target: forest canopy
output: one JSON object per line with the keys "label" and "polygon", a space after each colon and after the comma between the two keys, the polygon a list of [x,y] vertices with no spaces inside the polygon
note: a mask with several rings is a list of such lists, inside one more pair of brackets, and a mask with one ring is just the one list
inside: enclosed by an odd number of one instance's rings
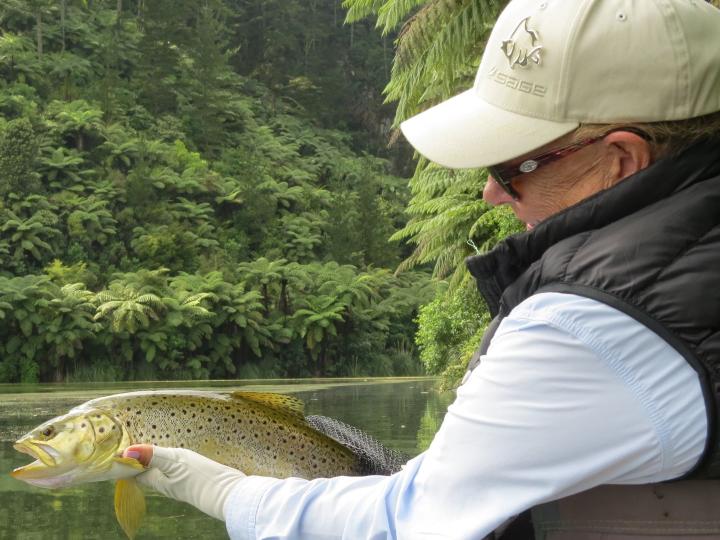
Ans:
{"label": "forest canopy", "polygon": [[404,244],[387,239],[406,223],[407,181],[399,175],[408,164],[408,149],[386,147],[394,108],[383,104],[381,93],[392,63],[392,38],[375,33],[370,22],[346,25],[340,2],[329,1],[135,0],[8,0],[0,8],[0,382],[34,381],[332,375],[401,375],[421,372],[413,339],[419,306],[433,299],[435,285],[422,269],[395,275],[393,270],[408,253]]}
{"label": "forest canopy", "polygon": [[487,311],[465,269],[464,260],[522,228],[509,211],[489,208],[482,200],[485,170],[450,171],[414,157],[396,129],[402,120],[469,87],[494,20],[508,0],[206,0],[201,3],[178,0],[6,0],[0,12],[0,381],[290,376],[444,374],[448,385],[456,383],[488,322]]}

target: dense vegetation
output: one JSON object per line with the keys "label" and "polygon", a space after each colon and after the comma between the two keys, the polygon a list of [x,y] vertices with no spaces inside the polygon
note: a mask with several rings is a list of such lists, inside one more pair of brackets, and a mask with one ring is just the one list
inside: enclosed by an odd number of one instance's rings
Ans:
{"label": "dense vegetation", "polygon": [[510,213],[483,204],[484,170],[448,171],[421,159],[410,172],[410,154],[395,130],[400,121],[469,87],[491,27],[508,0],[206,0],[200,3],[185,0],[6,0],[0,8],[0,247],[0,281],[0,381],[99,378],[266,376],[415,373],[417,350],[427,373],[444,373],[448,386],[458,380],[489,319],[462,262],[520,228]]}
{"label": "dense vegetation", "polygon": [[382,37],[366,23],[343,25],[344,9],[334,0],[152,0],[6,0],[0,9],[0,381],[282,376],[415,373],[420,369],[413,341],[418,306],[432,299],[434,286],[425,272],[392,273],[405,256],[403,244],[386,240],[406,223],[403,212],[409,195],[405,180],[397,176],[407,161],[407,151],[385,149],[393,110],[382,104],[380,92],[390,70],[392,37]]}
{"label": "dense vegetation", "polygon": [[[401,270],[433,263],[435,280],[446,279],[448,286],[439,288],[435,300],[420,311],[418,341],[423,362],[429,373],[443,373],[446,387],[457,384],[489,321],[488,314],[464,265],[465,258],[488,249],[503,237],[521,230],[521,225],[504,208],[490,209],[481,199],[486,176],[483,170],[449,170],[420,159],[410,182],[412,197],[408,206],[409,222],[393,236],[414,243],[415,249],[400,265]],[[385,90],[389,101],[398,102],[394,125],[432,105],[470,88],[487,39],[495,19],[508,0],[461,0],[450,2],[443,0],[346,0],[349,21],[355,21],[375,16],[378,28],[387,35],[401,27],[390,79]]]}

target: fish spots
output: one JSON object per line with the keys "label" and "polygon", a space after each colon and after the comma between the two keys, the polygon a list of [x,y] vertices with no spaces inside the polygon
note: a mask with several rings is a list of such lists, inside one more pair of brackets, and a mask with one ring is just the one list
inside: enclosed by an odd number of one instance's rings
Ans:
{"label": "fish spots", "polygon": [[159,402],[157,401],[153,401],[150,403],[154,406],[158,405]]}
{"label": "fish spots", "polygon": [[186,429],[187,433],[191,433],[191,428],[188,428]]}
{"label": "fish spots", "polygon": [[100,432],[98,433],[103,433],[105,432],[105,428],[104,427],[100,427],[98,431]]}
{"label": "fish spots", "polygon": [[137,415],[141,415],[142,413],[142,411],[141,410],[137,410],[135,414]]}
{"label": "fish spots", "polygon": [[173,417],[177,414],[173,411],[173,412],[170,413],[170,416]]}
{"label": "fish spots", "polygon": [[157,429],[157,428],[156,424],[152,424],[152,429]]}

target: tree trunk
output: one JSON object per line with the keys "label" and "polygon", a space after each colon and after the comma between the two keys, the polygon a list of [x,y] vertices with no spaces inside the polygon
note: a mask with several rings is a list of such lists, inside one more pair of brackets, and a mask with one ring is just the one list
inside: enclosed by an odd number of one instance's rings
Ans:
{"label": "tree trunk", "polygon": [[117,8],[116,10],[117,18],[118,23],[122,14],[122,9],[123,5],[122,0],[117,0]]}
{"label": "tree trunk", "polygon": [[61,40],[62,38],[61,52],[65,53],[66,47],[66,31],[65,18],[66,14],[67,0],[62,0],[61,5],[60,13],[61,23]]}
{"label": "tree trunk", "polygon": [[324,341],[323,341],[318,357],[316,377],[324,377],[326,368],[326,349]]}
{"label": "tree trunk", "polygon": [[261,288],[262,292],[262,302],[264,307],[264,311],[265,315],[268,315],[270,310],[270,302],[268,286],[267,284],[262,284]]}
{"label": "tree trunk", "polygon": [[288,279],[281,279],[281,288],[279,297],[278,302],[278,308],[285,317],[289,314],[289,304],[288,283]]}
{"label": "tree trunk", "polygon": [[36,29],[37,47],[38,57],[41,58],[43,54],[43,39],[42,16],[42,12],[39,6],[36,13]]}

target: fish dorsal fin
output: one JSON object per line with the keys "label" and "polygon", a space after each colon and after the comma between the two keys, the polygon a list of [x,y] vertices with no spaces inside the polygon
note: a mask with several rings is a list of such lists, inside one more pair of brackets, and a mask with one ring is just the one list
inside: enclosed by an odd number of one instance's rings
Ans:
{"label": "fish dorsal fin", "polygon": [[129,540],[134,539],[146,512],[145,496],[134,478],[119,479],[116,483],[114,502],[116,517],[121,527],[127,536]]}
{"label": "fish dorsal fin", "polygon": [[304,403],[297,398],[283,394],[264,392],[235,391],[230,394],[233,399],[240,399],[260,404],[286,414],[288,414],[304,420]]}

